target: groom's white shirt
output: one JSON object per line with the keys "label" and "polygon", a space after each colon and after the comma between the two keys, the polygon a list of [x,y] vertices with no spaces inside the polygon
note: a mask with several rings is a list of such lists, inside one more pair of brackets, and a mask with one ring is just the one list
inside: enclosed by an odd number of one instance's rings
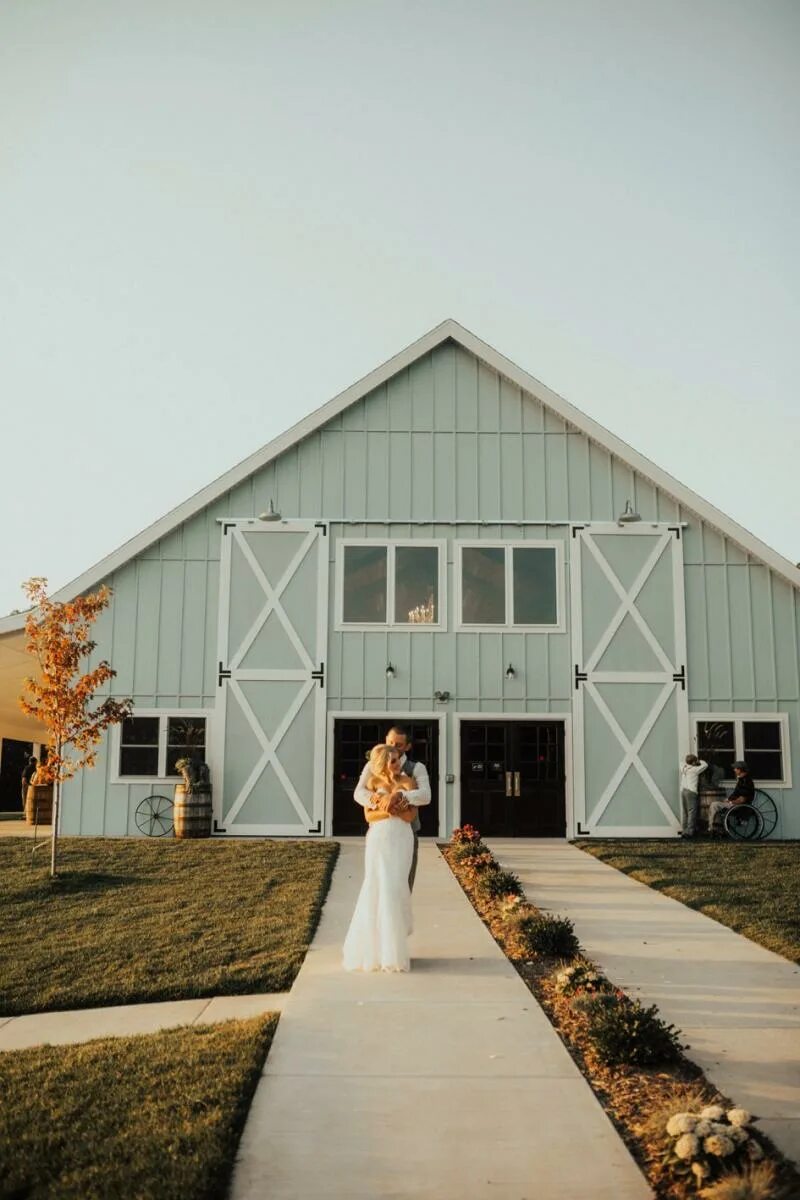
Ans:
{"label": "groom's white shirt", "polygon": [[[417,787],[413,790],[408,790],[403,793],[410,804],[418,807],[431,803],[431,793],[428,772],[423,763],[416,762],[413,772],[413,777]],[[364,807],[372,807],[374,803],[374,794],[366,785],[372,771],[368,763],[363,770],[354,793],[354,800]],[[407,755],[402,755],[401,768],[405,763]]]}

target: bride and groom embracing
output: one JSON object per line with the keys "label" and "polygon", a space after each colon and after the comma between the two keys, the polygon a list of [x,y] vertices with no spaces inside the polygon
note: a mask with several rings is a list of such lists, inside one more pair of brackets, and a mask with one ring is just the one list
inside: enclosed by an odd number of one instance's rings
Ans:
{"label": "bride and groom embracing", "polygon": [[419,821],[418,808],[431,802],[431,793],[426,767],[411,757],[411,744],[406,729],[395,725],[387,734],[385,744],[374,746],[353,797],[363,808],[369,826],[366,837],[364,879],[343,948],[343,964],[346,970],[365,970],[408,971],[410,964],[406,940],[412,930],[411,895],[417,866]]}

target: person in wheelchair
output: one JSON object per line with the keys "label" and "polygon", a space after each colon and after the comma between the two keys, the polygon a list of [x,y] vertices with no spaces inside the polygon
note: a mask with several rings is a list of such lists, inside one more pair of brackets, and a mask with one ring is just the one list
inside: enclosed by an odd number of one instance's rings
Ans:
{"label": "person in wheelchair", "polygon": [[736,782],[734,789],[725,800],[715,800],[710,803],[708,811],[708,827],[710,835],[714,833],[715,822],[719,814],[724,815],[732,806],[745,804],[752,805],[755,795],[755,785],[746,762],[737,760],[733,765]]}

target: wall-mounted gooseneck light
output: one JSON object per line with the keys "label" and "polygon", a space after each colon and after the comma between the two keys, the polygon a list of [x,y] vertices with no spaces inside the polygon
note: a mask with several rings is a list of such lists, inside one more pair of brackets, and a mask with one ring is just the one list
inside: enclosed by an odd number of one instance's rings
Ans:
{"label": "wall-mounted gooseneck light", "polygon": [[510,662],[507,668],[505,674],[506,679],[510,681],[516,677],[516,673],[515,669]]}
{"label": "wall-mounted gooseneck light", "polygon": [[396,669],[394,665],[390,662],[388,662],[385,671],[385,673],[387,680],[391,680],[395,678],[396,673]]}

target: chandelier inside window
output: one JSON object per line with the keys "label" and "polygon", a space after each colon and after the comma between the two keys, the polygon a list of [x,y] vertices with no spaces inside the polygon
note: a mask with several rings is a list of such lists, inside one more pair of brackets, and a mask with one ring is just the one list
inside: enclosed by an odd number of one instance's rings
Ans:
{"label": "chandelier inside window", "polygon": [[422,624],[431,624],[435,623],[435,601],[431,594],[427,602],[416,606],[408,612],[408,619],[409,623]]}

